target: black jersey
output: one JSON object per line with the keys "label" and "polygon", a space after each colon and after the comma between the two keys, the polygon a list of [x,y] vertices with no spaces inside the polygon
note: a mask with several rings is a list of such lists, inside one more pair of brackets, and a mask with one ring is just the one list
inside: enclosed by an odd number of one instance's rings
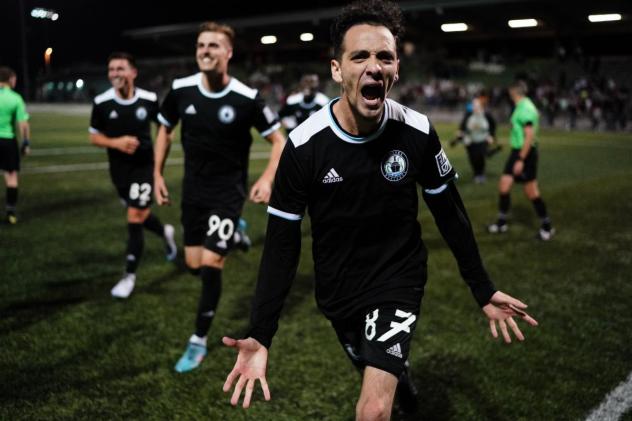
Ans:
{"label": "black jersey", "polygon": [[123,99],[116,95],[114,88],[110,89],[94,98],[89,131],[93,133],[101,133],[108,137],[119,137],[125,135],[137,137],[140,143],[134,154],[130,155],[113,148],[107,148],[111,171],[115,166],[128,164],[139,165],[153,163],[153,152],[151,134],[151,121],[157,122],[158,106],[157,97],[155,93],[138,88],[135,89],[133,99]]}
{"label": "black jersey", "polygon": [[183,182],[183,203],[207,207],[221,205],[240,212],[246,196],[247,173],[250,147],[252,143],[251,127],[255,127],[264,137],[280,127],[276,113],[270,110],[257,90],[250,88],[233,77],[222,92],[210,92],[202,86],[202,72],[188,77],[175,80],[161,107],[159,117],[160,122],[168,127],[173,127],[181,120],[182,145],[185,155],[185,172]]}
{"label": "black jersey", "polygon": [[325,95],[319,92],[317,92],[310,101],[306,101],[305,95],[302,93],[293,94],[288,97],[284,106],[278,113],[287,129],[292,130],[317,111],[327,105],[329,98]]}
{"label": "black jersey", "polygon": [[335,100],[292,131],[281,158],[268,211],[272,215],[291,220],[300,220],[307,208],[311,221],[317,302],[324,314],[331,319],[346,318],[377,302],[405,302],[420,299],[426,278],[427,253],[421,238],[421,227],[417,220],[418,208],[417,183],[429,194],[442,192],[456,174],[442,149],[437,135],[427,117],[391,100],[386,101],[385,112],[378,130],[368,137],[355,137],[345,132],[336,121],[331,110]]}

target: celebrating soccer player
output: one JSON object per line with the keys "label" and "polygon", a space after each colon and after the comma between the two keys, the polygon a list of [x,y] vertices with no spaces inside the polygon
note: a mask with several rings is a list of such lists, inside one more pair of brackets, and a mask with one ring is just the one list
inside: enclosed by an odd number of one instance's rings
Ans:
{"label": "celebrating soccer player", "polygon": [[211,323],[215,315],[222,288],[222,272],[227,254],[243,239],[236,230],[246,196],[249,155],[252,139],[250,129],[254,126],[272,145],[269,163],[261,176],[251,188],[249,198],[256,203],[267,203],[270,197],[274,176],[285,141],[281,133],[277,115],[267,107],[258,91],[247,86],[228,74],[228,63],[232,56],[234,32],[230,27],[212,22],[201,24],[197,39],[196,58],[200,72],[188,77],[175,80],[161,107],[159,117],[161,124],[156,141],[155,190],[157,200],[161,205],[169,202],[168,190],[162,174],[170,143],[169,134],[181,120],[181,135],[185,158],[183,188],[181,203],[186,263],[191,272],[201,277],[202,289],[197,310],[194,334],[190,338],[186,350],[176,365],[176,371],[184,372],[196,369],[207,353],[206,342]]}
{"label": "celebrating soccer player", "polygon": [[461,274],[488,320],[494,337],[499,324],[505,341],[511,342],[510,331],[520,340],[525,339],[513,317],[520,317],[534,326],[538,323],[525,313],[526,304],[495,289],[483,266],[467,214],[454,183],[456,175],[427,117],[387,98],[389,92],[399,77],[398,42],[402,30],[401,11],[394,3],[377,0],[367,0],[348,5],[332,24],[334,57],[331,61],[332,78],[341,86],[341,96],[316,113],[291,132],[280,162],[270,203],[267,232],[251,316],[251,327],[245,340],[224,337],[224,343],[238,351],[237,360],[224,385],[225,392],[234,387],[231,402],[235,406],[244,392],[243,407],[249,407],[256,379],[260,381],[266,399],[271,399],[266,377],[268,351],[277,328],[280,312],[296,272],[301,248],[301,221],[307,210],[311,220],[317,304],[331,322],[341,344],[353,364],[363,371],[361,392],[356,407],[356,417],[361,420],[388,419],[396,392],[414,394],[411,388],[397,386],[408,384],[407,361],[412,337],[416,327],[426,279],[427,254],[417,219],[418,203],[417,184],[421,185],[424,199],[458,263]]}
{"label": "celebrating soccer player", "polygon": [[112,296],[118,298],[127,298],[135,288],[136,272],[144,247],[144,237],[143,228],[153,232],[164,240],[167,260],[174,261],[177,251],[174,236],[175,231],[172,225],[162,223],[151,211],[153,180],[153,153],[151,135],[151,121],[157,122],[158,106],[156,94],[136,87],[137,70],[133,56],[124,52],[111,53],[108,59],[108,77],[112,85],[110,89],[95,97],[90,124],[90,139],[93,144],[107,149],[111,179],[121,199],[127,206],[128,237],[126,255],[126,263],[124,275],[111,291]]}

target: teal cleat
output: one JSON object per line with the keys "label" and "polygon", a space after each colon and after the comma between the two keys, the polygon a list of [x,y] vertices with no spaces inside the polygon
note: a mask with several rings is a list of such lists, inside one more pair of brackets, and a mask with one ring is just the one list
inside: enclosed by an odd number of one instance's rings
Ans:
{"label": "teal cleat", "polygon": [[206,346],[196,344],[189,342],[186,349],[184,353],[175,366],[175,370],[180,373],[183,373],[191,371],[198,367],[203,360],[207,354],[207,350]]}

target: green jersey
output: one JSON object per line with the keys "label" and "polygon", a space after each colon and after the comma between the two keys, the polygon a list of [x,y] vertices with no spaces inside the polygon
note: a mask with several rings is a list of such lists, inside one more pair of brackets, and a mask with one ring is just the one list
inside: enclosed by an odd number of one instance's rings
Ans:
{"label": "green jersey", "polygon": [[533,128],[534,132],[533,146],[536,146],[536,139],[539,127],[539,114],[537,109],[533,103],[528,97],[523,97],[517,104],[511,116],[511,120],[510,145],[512,149],[521,149],[524,143],[524,129],[526,125],[531,124]]}
{"label": "green jersey", "polygon": [[16,122],[20,122],[27,121],[29,118],[24,101],[20,95],[8,87],[0,87],[0,139],[11,139],[16,137],[15,128]]}

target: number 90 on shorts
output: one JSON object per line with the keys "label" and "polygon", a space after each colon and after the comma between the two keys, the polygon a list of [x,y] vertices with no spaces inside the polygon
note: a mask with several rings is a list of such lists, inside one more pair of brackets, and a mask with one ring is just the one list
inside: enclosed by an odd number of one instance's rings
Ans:
{"label": "number 90 on shorts", "polygon": [[206,224],[204,247],[221,255],[225,255],[230,251],[234,244],[234,236],[237,225],[238,217],[232,217],[217,211],[212,211],[207,215]]}

